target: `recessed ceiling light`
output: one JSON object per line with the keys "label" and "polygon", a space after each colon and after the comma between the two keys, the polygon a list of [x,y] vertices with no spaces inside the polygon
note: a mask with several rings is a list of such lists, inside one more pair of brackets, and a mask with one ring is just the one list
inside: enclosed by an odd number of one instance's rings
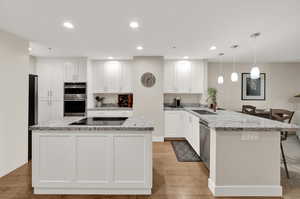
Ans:
{"label": "recessed ceiling light", "polygon": [[187,56],[182,57],[185,59],[189,59],[189,57]]}
{"label": "recessed ceiling light", "polygon": [[212,46],[211,45],[210,50],[216,50],[217,49],[216,46]]}
{"label": "recessed ceiling light", "polygon": [[63,26],[68,29],[74,29],[74,26],[71,22],[67,21],[63,23]]}
{"label": "recessed ceiling light", "polygon": [[114,58],[110,56],[110,57],[107,58],[110,60],[112,60]]}
{"label": "recessed ceiling light", "polygon": [[31,53],[32,49],[30,46],[28,49]]}
{"label": "recessed ceiling light", "polygon": [[132,29],[137,29],[139,27],[139,23],[136,21],[131,21],[129,25]]}
{"label": "recessed ceiling light", "polygon": [[136,49],[139,50],[143,50],[143,47],[141,46],[137,46]]}

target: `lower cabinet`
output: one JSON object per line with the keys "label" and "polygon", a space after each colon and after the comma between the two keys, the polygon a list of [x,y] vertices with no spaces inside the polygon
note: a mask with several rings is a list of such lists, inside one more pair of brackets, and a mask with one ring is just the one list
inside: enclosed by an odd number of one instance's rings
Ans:
{"label": "lower cabinet", "polygon": [[182,123],[184,111],[165,111],[165,137],[176,138],[180,138],[185,137],[184,131]]}
{"label": "lower cabinet", "polygon": [[199,118],[196,116],[188,112],[184,111],[165,111],[165,137],[174,138],[186,138],[186,139],[198,155],[200,155],[200,131]]}
{"label": "lower cabinet", "polygon": [[191,141],[190,143],[193,148],[198,155],[200,156],[200,132],[201,134],[200,129],[199,118],[196,116],[192,115],[192,119],[191,134],[192,136]]}

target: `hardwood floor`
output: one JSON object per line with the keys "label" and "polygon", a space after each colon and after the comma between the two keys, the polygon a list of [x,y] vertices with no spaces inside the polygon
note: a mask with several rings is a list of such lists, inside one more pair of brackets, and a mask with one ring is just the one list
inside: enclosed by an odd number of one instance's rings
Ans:
{"label": "hardwood floor", "polygon": [[[33,195],[31,187],[31,165],[27,164],[4,177],[0,178],[0,199],[212,199],[214,198],[210,192],[207,184],[208,172],[202,163],[196,162],[177,162],[176,157],[171,146],[170,142],[166,142],[162,143],[153,143],[153,165],[154,169],[153,174],[153,192],[151,196],[112,196],[90,195],[86,196],[80,195]],[[300,187],[298,187],[296,193],[294,189],[292,196],[287,194],[284,198],[292,199],[290,198],[300,198]]]}

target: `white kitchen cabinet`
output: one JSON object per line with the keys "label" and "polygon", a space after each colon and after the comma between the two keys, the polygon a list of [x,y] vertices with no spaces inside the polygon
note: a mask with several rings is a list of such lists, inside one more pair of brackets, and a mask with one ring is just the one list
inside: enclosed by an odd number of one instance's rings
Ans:
{"label": "white kitchen cabinet", "polygon": [[192,147],[193,139],[192,131],[193,123],[193,119],[192,114],[191,114],[187,112],[184,113],[186,113],[186,117],[185,126],[186,124],[185,131],[186,139],[190,144]]}
{"label": "white kitchen cabinet", "polygon": [[174,138],[184,137],[189,143],[198,155],[200,155],[200,129],[199,118],[196,116],[188,112],[184,111],[165,111],[165,137]]}
{"label": "white kitchen cabinet", "polygon": [[121,75],[120,92],[123,93],[131,93],[133,92],[132,87],[132,68],[130,62],[121,62],[122,65],[121,70]]}
{"label": "white kitchen cabinet", "polygon": [[193,93],[203,93],[205,90],[204,86],[205,84],[205,70],[204,63],[202,62],[196,62],[198,63],[193,62],[191,68],[191,88],[190,92]]}
{"label": "white kitchen cabinet", "polygon": [[173,61],[167,60],[169,61],[165,61],[164,72],[164,93],[193,93],[198,94],[203,93],[205,89],[204,87],[206,79],[206,78],[203,77],[205,76],[204,69],[204,62],[199,60],[195,61],[186,61],[188,60],[180,61]]}
{"label": "white kitchen cabinet", "polygon": [[63,119],[63,102],[61,101],[40,100],[39,100],[38,107],[38,121],[39,123],[42,122],[59,120]]}
{"label": "white kitchen cabinet", "polygon": [[153,170],[152,163],[152,131],[137,131],[133,130],[121,131],[116,130],[104,131],[101,130],[97,131],[41,131],[35,130],[32,137],[33,143],[32,174],[32,183],[34,194],[85,194],[136,195],[151,195]]}
{"label": "white kitchen cabinet", "polygon": [[63,99],[64,69],[62,60],[58,59],[47,59],[39,58],[36,62],[36,67],[38,78],[38,94],[39,98],[38,115],[38,121],[41,122],[52,120],[58,120],[63,118]]}
{"label": "white kitchen cabinet", "polygon": [[185,136],[184,131],[182,123],[183,119],[183,112],[181,111],[165,111],[165,137],[178,138],[186,137]]}
{"label": "white kitchen cabinet", "polygon": [[67,59],[63,61],[64,75],[64,82],[86,82],[87,80],[87,59],[83,58],[81,59],[71,59],[69,60]]}
{"label": "white kitchen cabinet", "polygon": [[49,97],[53,100],[63,100],[63,68],[60,62],[56,61],[57,60],[45,59],[37,59],[37,64],[38,86],[38,91],[39,99],[44,99],[48,100]]}
{"label": "white kitchen cabinet", "polygon": [[131,77],[131,68],[129,64],[130,63],[118,61],[94,61],[93,63],[92,61],[91,72],[91,80],[90,80],[92,88],[92,92],[95,93],[128,93],[132,92]]}
{"label": "white kitchen cabinet", "polygon": [[174,63],[169,61],[167,61],[165,62],[164,71],[164,92],[167,93],[176,93],[177,91],[177,89],[175,77],[175,70]]}
{"label": "white kitchen cabinet", "polygon": [[200,129],[199,118],[193,115],[192,116],[192,125],[191,130],[192,128],[191,132],[192,136],[192,143],[189,143],[193,146],[192,147],[199,156],[200,154]]}
{"label": "white kitchen cabinet", "polygon": [[133,113],[133,111],[129,110],[119,110],[121,111],[115,110],[88,110],[87,112],[87,116],[90,117],[132,117]]}
{"label": "white kitchen cabinet", "polygon": [[176,91],[179,93],[191,93],[192,78],[190,77],[192,76],[191,71],[191,62],[187,61],[180,61],[175,63],[175,79]]}
{"label": "white kitchen cabinet", "polygon": [[50,102],[46,100],[39,100],[38,105],[38,123],[43,122],[49,121],[51,117],[51,109]]}

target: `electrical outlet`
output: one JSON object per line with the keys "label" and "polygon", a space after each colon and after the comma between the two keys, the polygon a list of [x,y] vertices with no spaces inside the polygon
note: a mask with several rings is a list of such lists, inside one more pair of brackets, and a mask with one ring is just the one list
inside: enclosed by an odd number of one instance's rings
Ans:
{"label": "electrical outlet", "polygon": [[259,136],[257,132],[243,132],[241,136],[241,140],[244,141],[255,141],[259,139]]}

